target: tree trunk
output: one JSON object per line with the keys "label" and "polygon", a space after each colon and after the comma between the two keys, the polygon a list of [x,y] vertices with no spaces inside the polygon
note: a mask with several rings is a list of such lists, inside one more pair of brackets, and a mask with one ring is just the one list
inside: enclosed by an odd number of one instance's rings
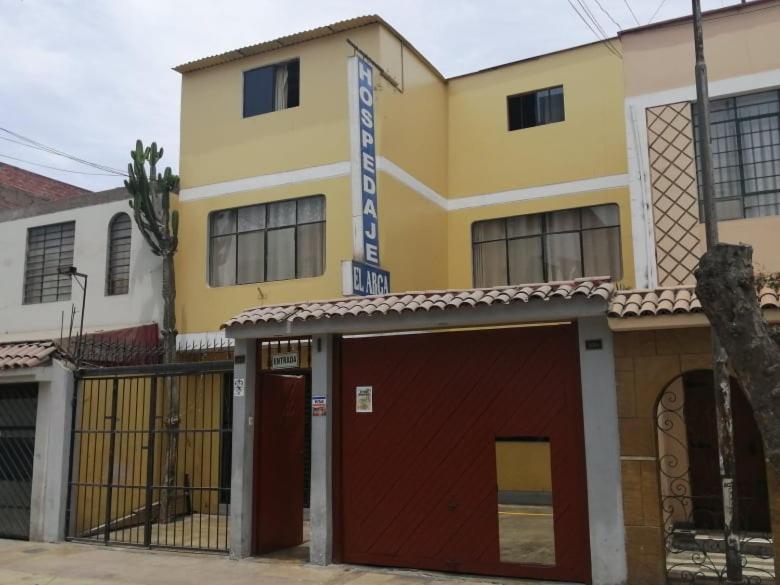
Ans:
{"label": "tree trunk", "polygon": [[704,311],[721,343],[751,405],[765,445],[765,454],[771,466],[780,472],[780,375],[780,348],[772,336],[772,331],[765,321],[757,299],[752,262],[752,247],[743,245],[717,244],[701,258],[696,274],[697,281],[696,292]]}
{"label": "tree trunk", "polygon": [[[175,500],[175,493],[177,462],[178,432],[180,422],[180,405],[178,384],[175,376],[165,377],[164,413],[165,438],[163,460],[164,477],[163,482],[164,488],[160,495],[160,510],[159,519],[160,523],[166,523],[174,518],[176,510],[171,510],[170,502]],[[175,293],[175,282],[174,257],[171,253],[163,255],[163,300],[164,304],[163,325],[164,363],[173,363],[176,358]]]}

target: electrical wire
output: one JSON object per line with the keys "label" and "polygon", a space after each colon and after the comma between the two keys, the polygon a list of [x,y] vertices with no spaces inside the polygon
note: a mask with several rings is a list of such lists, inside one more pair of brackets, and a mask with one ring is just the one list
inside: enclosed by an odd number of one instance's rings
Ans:
{"label": "electrical wire", "polygon": [[[573,1],[574,0],[568,0],[570,6],[596,37],[599,41],[603,42],[605,48],[611,52],[615,56],[620,59],[623,56],[610,44],[608,40],[598,33],[596,29],[588,20],[577,8]],[[602,30],[600,26],[597,27]]]}
{"label": "electrical wire", "polygon": [[127,176],[127,173],[114,168],[87,160],[43,144],[25,136],[2,127],[0,127],[0,131],[4,132],[16,138],[17,140],[12,139],[4,136],[0,136],[1,139],[30,148],[63,157],[78,163],[112,174],[122,176]]}
{"label": "electrical wire", "polygon": [[629,0],[623,0],[630,13],[637,25],[637,26],[641,26],[640,22],[631,6],[629,2]]}
{"label": "electrical wire", "polygon": [[648,21],[648,24],[651,23],[659,12],[666,2],[666,0],[661,0],[661,1],[656,9]]}
{"label": "electrical wire", "polygon": [[97,173],[67,169],[43,164],[0,153],[0,158],[16,161],[45,168],[62,172],[95,176],[117,176],[113,173]]}
{"label": "electrical wire", "polygon": [[621,24],[616,21],[612,16],[604,7],[600,1],[601,0],[595,0],[595,1],[597,5],[600,9],[617,28],[620,29],[622,28]]}

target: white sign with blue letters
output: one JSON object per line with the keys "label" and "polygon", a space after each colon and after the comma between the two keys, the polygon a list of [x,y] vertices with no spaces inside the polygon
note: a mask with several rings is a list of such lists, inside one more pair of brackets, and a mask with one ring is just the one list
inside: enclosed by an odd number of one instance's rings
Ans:
{"label": "white sign with blue letters", "polygon": [[352,174],[354,239],[353,254],[354,260],[345,262],[343,267],[344,295],[389,294],[389,273],[380,267],[378,202],[373,79],[373,65],[359,52],[349,63],[350,101],[350,111],[352,134]]}

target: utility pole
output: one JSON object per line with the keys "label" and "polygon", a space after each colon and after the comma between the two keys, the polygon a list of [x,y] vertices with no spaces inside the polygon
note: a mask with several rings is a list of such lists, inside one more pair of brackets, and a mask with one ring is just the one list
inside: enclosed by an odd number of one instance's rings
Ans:
{"label": "utility pole", "polygon": [[[738,514],[735,475],[735,458],[730,380],[727,368],[727,355],[714,330],[711,330],[712,341],[714,389],[717,421],[720,473],[723,501],[724,523],[724,540],[726,560],[726,582],[732,584],[744,583],[742,572],[739,537],[733,530],[738,524]],[[697,95],[697,113],[699,132],[702,173],[702,189],[707,249],[712,249],[718,242],[718,227],[714,194],[711,142],[710,111],[706,62],[705,61],[701,7],[700,0],[692,0],[695,53],[696,57],[695,72]]]}

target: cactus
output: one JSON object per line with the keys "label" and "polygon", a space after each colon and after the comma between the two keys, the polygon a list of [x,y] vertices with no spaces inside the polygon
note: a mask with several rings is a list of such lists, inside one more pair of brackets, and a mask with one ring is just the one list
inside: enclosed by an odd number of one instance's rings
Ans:
{"label": "cactus", "polygon": [[[132,197],[130,204],[136,224],[154,254],[162,258],[162,272],[163,322],[162,332],[165,363],[172,363],[176,358],[175,283],[174,256],[177,249],[179,220],[177,210],[170,211],[170,192],[178,190],[179,178],[167,166],[162,174],[157,173],[157,164],[163,155],[163,149],[153,142],[150,147],[144,148],[142,141],[138,140],[135,148],[130,154],[132,162],[128,166],[128,177],[124,185]],[[178,429],[180,420],[178,386],[174,376],[165,378],[165,401],[166,405],[164,423],[166,429],[164,450],[164,484],[167,488],[161,491],[159,521],[165,523],[172,519],[169,502],[175,496],[173,487],[176,481]],[[147,162],[149,166],[148,175],[146,168]]]}
{"label": "cactus", "polygon": [[[165,350],[165,362],[172,362],[175,358],[175,343],[176,339],[175,318],[175,278],[173,258],[178,246],[178,231],[179,221],[178,212],[170,210],[170,193],[178,189],[179,177],[171,172],[171,167],[166,167],[162,174],[157,173],[157,164],[163,156],[163,149],[153,142],[151,146],[145,148],[139,139],[135,148],[130,154],[132,161],[128,166],[128,178],[124,183],[132,198],[129,203],[134,215],[135,222],[153,253],[163,259],[163,324],[162,333]],[[148,162],[149,173],[145,170]]]}

